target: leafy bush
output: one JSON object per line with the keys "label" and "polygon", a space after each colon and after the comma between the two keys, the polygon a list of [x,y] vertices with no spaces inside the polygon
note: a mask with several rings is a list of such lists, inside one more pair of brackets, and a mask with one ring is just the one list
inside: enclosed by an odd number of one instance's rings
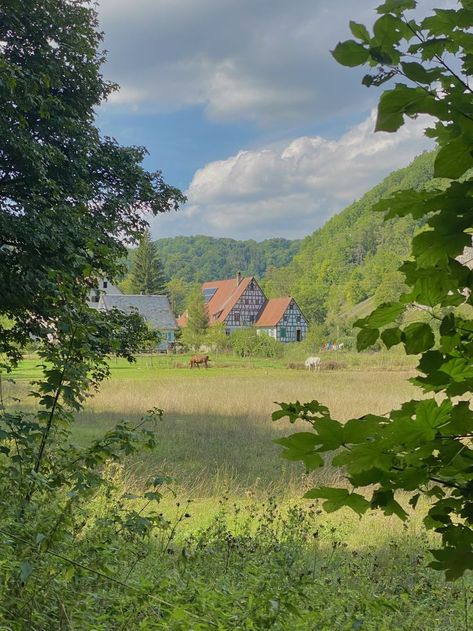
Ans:
{"label": "leafy bush", "polygon": [[[301,432],[280,440],[288,460],[301,460],[310,471],[323,465],[325,457],[342,470],[351,489],[361,489],[361,494],[345,488],[315,487],[305,496],[323,499],[325,508],[332,511],[346,505],[359,514],[375,508],[406,521],[408,514],[398,500],[406,492],[410,497],[409,504],[414,510],[423,496],[432,502],[423,523],[441,536],[442,547],[432,551],[431,567],[445,572],[452,581],[473,568],[473,545],[472,462],[473,412],[470,405],[473,388],[472,250],[473,138],[471,131],[472,90],[468,82],[472,69],[471,30],[473,26],[472,1],[461,0],[455,9],[436,9],[426,19],[408,19],[406,12],[417,7],[414,0],[386,0],[377,10],[379,16],[374,23],[372,36],[364,25],[349,22],[354,39],[337,44],[333,56],[346,67],[367,64],[374,74],[367,74],[362,81],[367,86],[379,86],[395,77],[398,82],[379,97],[376,131],[397,132],[408,118],[429,113],[431,126],[424,131],[440,145],[434,161],[434,184],[428,188],[399,190],[373,207],[387,219],[410,217],[424,222],[425,229],[412,236],[411,257],[399,267],[407,291],[394,301],[382,303],[372,313],[355,321],[358,351],[383,343],[388,349],[401,344],[407,355],[419,355],[418,375],[411,380],[424,396],[403,403],[401,407],[383,415],[367,414],[344,423],[332,418],[329,410],[318,402],[284,404],[273,415],[275,420],[287,416],[291,422],[301,419],[309,423],[313,431]],[[409,323],[402,319],[408,311],[418,317]],[[333,450],[341,450],[332,458]]]}
{"label": "leafy bush", "polygon": [[230,334],[230,344],[234,353],[242,357],[254,357],[252,356],[278,358],[283,356],[284,352],[283,343],[279,342],[264,332],[259,333],[253,326],[248,328],[236,329]]}

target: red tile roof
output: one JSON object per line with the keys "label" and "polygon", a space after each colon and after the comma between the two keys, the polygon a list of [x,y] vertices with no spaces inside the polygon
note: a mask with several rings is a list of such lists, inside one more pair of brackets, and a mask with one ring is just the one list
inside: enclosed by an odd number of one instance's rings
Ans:
{"label": "red tile roof", "polygon": [[188,323],[188,316],[187,312],[184,312],[176,318],[176,322],[178,327],[181,328],[186,327]]}
{"label": "red tile roof", "polygon": [[264,308],[256,323],[256,326],[275,326],[278,324],[292,300],[292,297],[282,297],[268,300],[264,307]]}
{"label": "red tile roof", "polygon": [[202,284],[202,292],[206,289],[216,289],[215,293],[207,304],[207,306],[211,322],[217,320],[224,321],[244,291],[253,279],[253,277],[246,277],[241,279],[239,285],[236,278],[216,281],[210,281]]}

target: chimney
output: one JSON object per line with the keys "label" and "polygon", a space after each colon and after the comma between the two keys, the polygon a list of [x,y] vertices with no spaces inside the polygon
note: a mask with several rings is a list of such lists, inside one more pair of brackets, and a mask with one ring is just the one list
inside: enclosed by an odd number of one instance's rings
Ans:
{"label": "chimney", "polygon": [[242,272],[238,271],[236,277],[236,283],[238,287],[241,282],[242,278],[241,273]]}

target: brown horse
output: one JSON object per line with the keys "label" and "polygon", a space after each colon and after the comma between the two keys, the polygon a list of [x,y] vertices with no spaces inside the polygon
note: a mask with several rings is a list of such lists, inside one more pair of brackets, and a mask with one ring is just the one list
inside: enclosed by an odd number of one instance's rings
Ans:
{"label": "brown horse", "polygon": [[200,365],[205,365],[205,368],[208,368],[209,356],[207,355],[195,355],[190,358],[189,364],[190,368],[192,368],[196,367],[200,368]]}

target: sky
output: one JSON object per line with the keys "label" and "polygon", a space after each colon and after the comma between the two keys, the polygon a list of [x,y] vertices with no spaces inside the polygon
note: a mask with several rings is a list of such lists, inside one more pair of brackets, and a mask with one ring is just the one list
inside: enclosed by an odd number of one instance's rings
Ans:
{"label": "sky", "polygon": [[[101,0],[99,7],[100,28],[105,32],[105,49],[109,52],[103,75],[121,86],[98,111],[97,122],[102,131],[124,144],[145,145],[149,152],[144,165],[151,170],[161,170],[167,182],[184,190],[189,202],[177,213],[161,214],[150,221],[153,237],[202,234],[218,237],[261,240],[273,237],[302,238],[322,225],[328,218],[359,197],[395,169],[406,166],[414,157],[432,145],[423,135],[426,120],[411,121],[398,134],[374,133],[375,107],[381,91],[360,85],[364,70],[340,67],[329,53],[339,41],[350,38],[348,20],[371,24],[379,0],[138,0]],[[420,10],[430,7],[430,0],[420,0]]]}

